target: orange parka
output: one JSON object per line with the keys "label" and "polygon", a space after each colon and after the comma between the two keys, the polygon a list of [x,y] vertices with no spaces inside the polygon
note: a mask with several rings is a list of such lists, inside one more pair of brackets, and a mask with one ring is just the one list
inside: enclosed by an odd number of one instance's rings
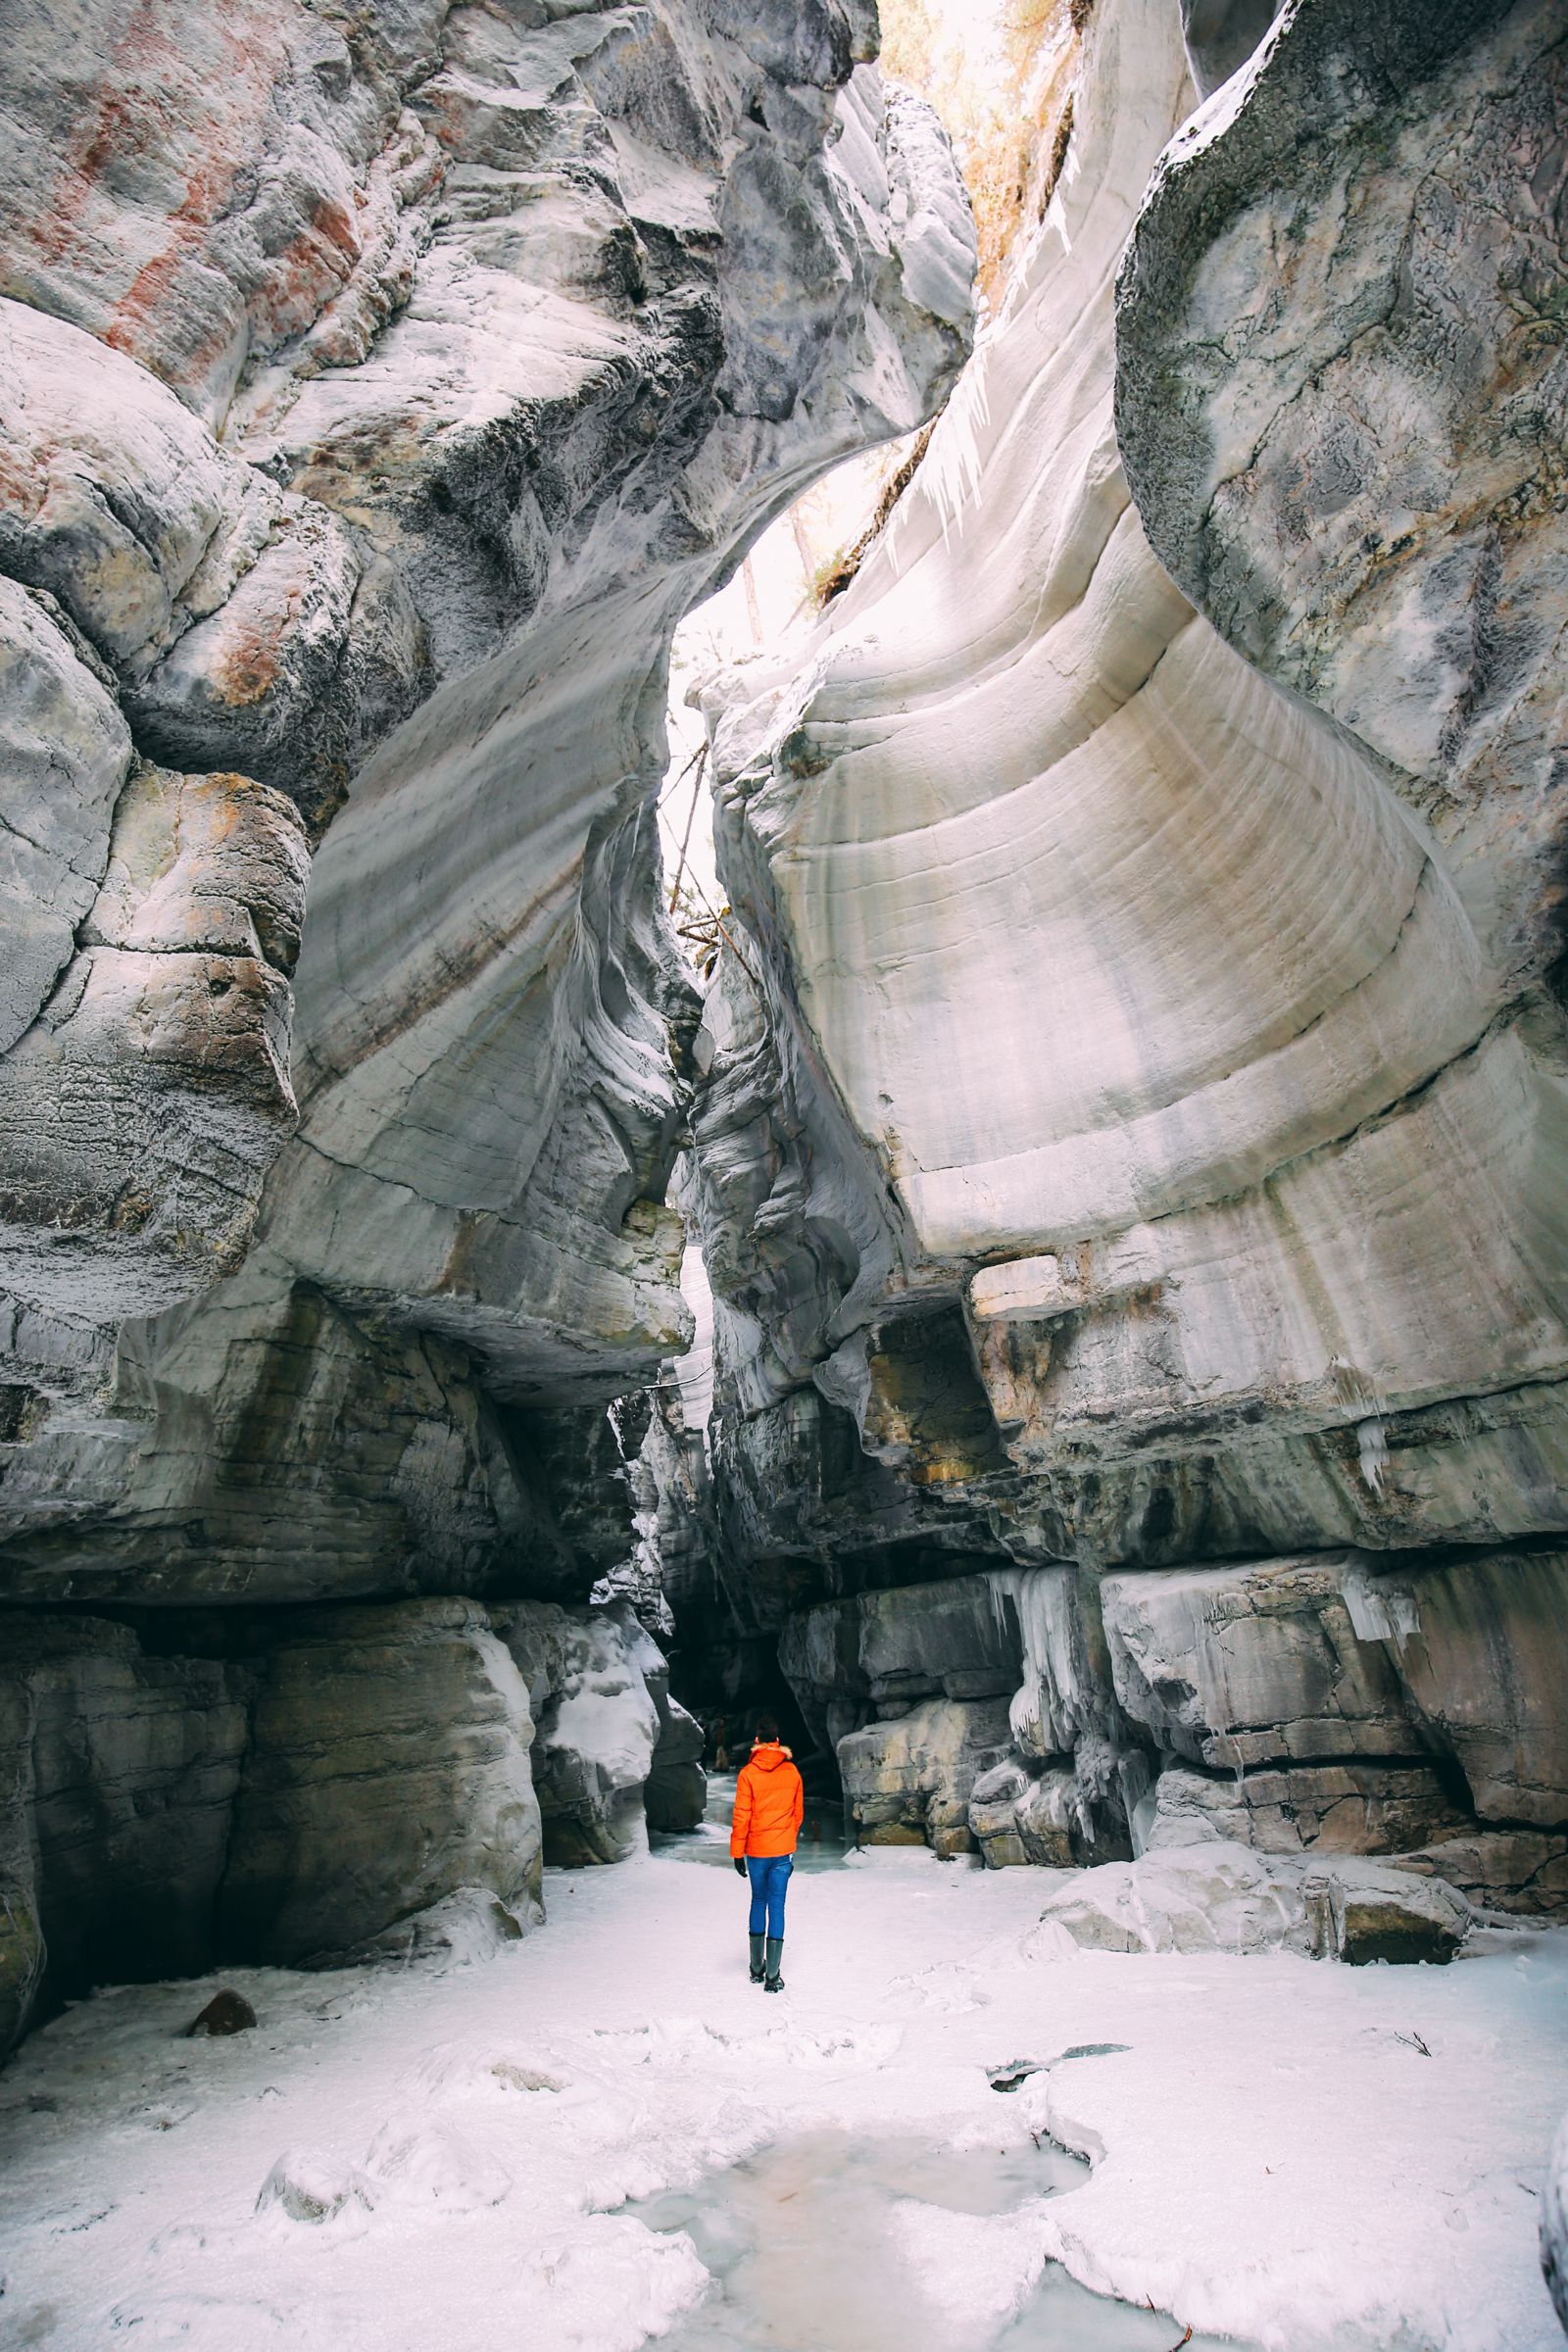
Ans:
{"label": "orange parka", "polygon": [[731,1856],[763,1858],[794,1854],[804,1814],[804,1785],[788,1748],[775,1741],[757,1744],[738,1778],[730,1842]]}

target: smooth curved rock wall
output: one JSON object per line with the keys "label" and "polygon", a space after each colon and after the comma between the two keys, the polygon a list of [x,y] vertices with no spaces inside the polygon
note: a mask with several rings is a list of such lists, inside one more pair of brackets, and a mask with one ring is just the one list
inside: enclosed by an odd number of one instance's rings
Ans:
{"label": "smooth curved rock wall", "polygon": [[[30,903],[0,1085],[16,1108],[0,1169],[0,1271],[13,1295],[3,1585],[16,1595],[287,1598],[494,1589],[582,1599],[606,1566],[555,1473],[589,1413],[656,1377],[690,1330],[676,1283],[682,1228],[664,1198],[683,1124],[697,1002],[662,914],[655,817],[669,633],[771,515],[830,463],[929,416],[966,353],[973,232],[946,141],[923,107],[877,84],[874,11],[667,0],[631,9],[426,7],[325,16],[288,0],[124,13],[96,0],[62,46],[43,8],[22,10],[0,77],[21,170],[0,216],[9,455],[0,493],[0,571],[16,630],[17,741],[51,821],[7,841],[6,899]],[[27,727],[63,741],[65,764],[43,777]],[[635,1542],[617,1445],[618,1549]],[[316,846],[301,948],[305,838]]]}
{"label": "smooth curved rock wall", "polygon": [[708,686],[721,868],[736,913],[705,1009],[696,1129],[703,1241],[717,1294],[716,1470],[729,1571],[857,1777],[870,1693],[844,1595],[924,1587],[935,1623],[963,1613],[964,1579],[1004,1586],[1038,1625],[1012,1704],[1012,1751],[971,1788],[968,1835],[997,1863],[1216,1841],[1280,1854],[1392,1851],[1484,1904],[1553,1909],[1563,1886],[1560,1539],[1568,1525],[1568,1154],[1554,913],[1562,826],[1548,784],[1556,516],[1548,515],[1555,412],[1560,11],[1455,7],[1427,17],[1413,45],[1401,11],[1295,0],[1247,65],[1274,12],[1101,0],[1085,28],[1069,147],[1049,210],[887,529],[805,650],[742,665]]}

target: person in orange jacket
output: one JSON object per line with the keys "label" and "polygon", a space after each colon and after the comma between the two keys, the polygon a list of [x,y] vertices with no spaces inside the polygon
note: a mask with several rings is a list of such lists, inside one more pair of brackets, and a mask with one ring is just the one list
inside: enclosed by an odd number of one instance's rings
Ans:
{"label": "person in orange jacket", "polygon": [[780,1743],[776,1720],[767,1713],[759,1717],[753,1752],[739,1775],[732,1820],[730,1850],[736,1874],[750,1878],[751,1893],[749,1929],[751,1981],[772,1993],[784,1989],[780,1971],[786,1893],[804,1812],[804,1783],[787,1747]]}

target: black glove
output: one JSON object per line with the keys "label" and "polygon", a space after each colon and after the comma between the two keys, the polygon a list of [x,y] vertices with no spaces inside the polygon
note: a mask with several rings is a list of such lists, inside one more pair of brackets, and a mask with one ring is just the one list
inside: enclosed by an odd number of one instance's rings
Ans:
{"label": "black glove", "polygon": [[742,1879],[748,1876],[745,1860],[740,1857],[732,1857],[734,1870]]}

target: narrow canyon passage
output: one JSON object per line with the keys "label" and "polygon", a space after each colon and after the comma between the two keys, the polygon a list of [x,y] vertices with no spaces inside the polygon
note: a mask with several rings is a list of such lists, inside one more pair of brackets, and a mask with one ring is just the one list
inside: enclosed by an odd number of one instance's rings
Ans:
{"label": "narrow canyon passage", "polygon": [[[71,0],[0,2],[0,2349],[382,2352],[1551,2352],[1568,2303],[1568,0]],[[791,1924],[748,1923],[740,1879],[781,1884]]]}
{"label": "narrow canyon passage", "polygon": [[[1489,2352],[1550,2352],[1556,2326],[1534,2266],[1540,2144],[1568,2094],[1566,1939],[1500,1938],[1446,1970],[1343,1970],[1293,1956],[1146,1958],[1082,1951],[1038,1926],[1039,1878],[886,1849],[796,1880],[787,1992],[773,1999],[745,1981],[743,1893],[728,1873],[682,1856],[679,1841],[617,1869],[547,1874],[550,1931],[445,1975],[242,1971],[225,1978],[255,2004],[258,2029],[221,2041],[177,2038],[211,1983],[107,1991],[29,2042],[0,2082],[6,2344],[175,2344],[455,2352],[495,2341],[632,2352],[648,2337],[733,2352],[881,2352],[897,2343],[930,2352],[1168,2352],[1184,2332],[1144,2304],[1275,2352],[1447,2341]],[[1074,2296],[1068,2273],[1133,2309]]]}

